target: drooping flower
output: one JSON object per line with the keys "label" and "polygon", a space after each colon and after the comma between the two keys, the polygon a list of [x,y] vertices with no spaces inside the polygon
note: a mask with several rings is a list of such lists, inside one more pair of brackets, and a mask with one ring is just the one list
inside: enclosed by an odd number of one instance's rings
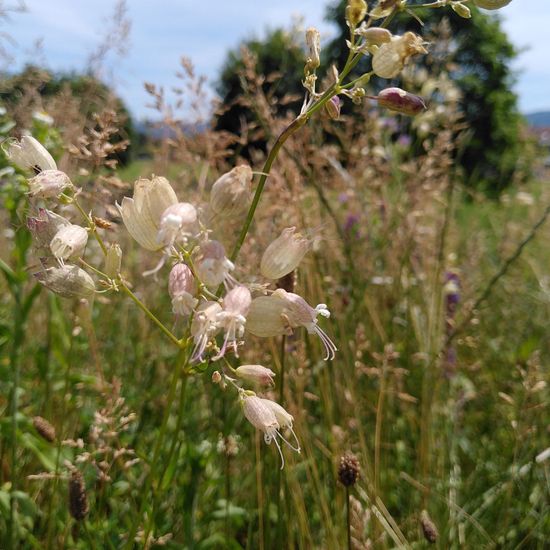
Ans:
{"label": "drooping flower", "polygon": [[233,283],[234,281],[228,273],[233,270],[235,266],[225,255],[225,249],[220,242],[213,240],[209,240],[202,243],[196,252],[194,261],[197,275],[201,281],[209,288],[215,288],[222,283]]}
{"label": "drooping flower", "polygon": [[212,187],[210,195],[210,207],[213,213],[224,218],[229,218],[239,216],[246,212],[249,206],[251,198],[251,184],[253,175],[250,167],[246,165],[240,165],[219,177]]}
{"label": "drooping flower", "polygon": [[48,268],[34,275],[40,283],[60,296],[70,298],[87,298],[94,294],[95,290],[95,285],[92,279],[88,273],[76,266],[67,264],[60,267]]}
{"label": "drooping flower", "polygon": [[[244,414],[248,421],[257,429],[264,433],[264,442],[269,445],[274,440],[281,458],[281,470],[284,466],[284,457],[279,443],[277,438],[279,438],[295,451],[300,452],[300,448],[292,446],[281,434],[279,430],[283,427],[288,427],[290,422],[290,430],[292,427],[292,417],[286,412],[284,408],[272,401],[248,394],[243,391],[241,394],[241,400]],[[284,424],[280,424],[279,417]]]}
{"label": "drooping flower", "polygon": [[374,73],[382,78],[394,78],[399,74],[411,57],[417,54],[421,54],[427,53],[423,41],[421,37],[411,32],[407,32],[402,36],[392,36],[391,41],[381,45],[373,55],[372,62],[372,66]]}
{"label": "drooping flower", "polygon": [[236,373],[239,378],[246,381],[260,385],[270,386],[274,384],[273,378],[275,374],[272,370],[261,365],[241,365],[236,369]]}
{"label": "drooping flower", "polygon": [[177,203],[168,207],[162,214],[160,221],[160,226],[156,241],[163,246],[170,246],[178,240],[184,240],[194,234],[196,230],[197,218],[197,212],[194,206],[189,203]]}
{"label": "drooping flower", "polygon": [[295,270],[309,249],[310,247],[310,240],[295,232],[296,227],[291,227],[283,230],[280,236],[271,243],[266,249],[262,257],[260,268],[261,274],[265,277],[273,280],[281,278]]}
{"label": "drooping flower", "polygon": [[210,301],[206,301],[201,304],[195,312],[191,325],[191,334],[194,340],[194,346],[191,358],[191,362],[199,361],[204,362],[204,354],[210,341],[219,331],[217,316],[222,310],[221,306],[218,302]]}
{"label": "drooping flower", "polygon": [[222,309],[217,315],[218,326],[225,331],[224,341],[219,353],[212,359],[216,360],[222,357],[226,352],[228,345],[232,346],[236,357],[238,357],[238,341],[244,334],[246,319],[252,299],[249,289],[244,286],[236,286],[227,293],[223,300]]}
{"label": "drooping flower", "polygon": [[196,285],[194,277],[189,267],[182,263],[176,263],[170,271],[168,288],[172,303],[173,313],[177,315],[186,316],[190,315],[199,301],[194,297],[196,289]]}
{"label": "drooping flower", "polygon": [[33,237],[34,242],[37,249],[42,252],[50,252],[49,248],[52,240],[59,230],[63,227],[70,226],[69,220],[49,210],[39,207],[37,216],[27,218],[27,226]]}
{"label": "drooping flower", "polygon": [[264,337],[276,336],[291,333],[290,329],[302,326],[311,334],[315,333],[319,336],[325,348],[325,360],[334,359],[337,348],[325,332],[319,327],[317,319],[318,315],[329,318],[330,314],[326,304],[319,304],[313,309],[303,298],[296,294],[279,288],[272,295],[255,298],[252,302],[247,319],[246,330],[257,336]]}
{"label": "drooping flower", "polygon": [[24,170],[31,170],[38,173],[44,170],[57,170],[57,166],[54,159],[50,154],[36,139],[31,136],[23,136],[19,142],[14,140],[6,142],[4,150],[9,160]]}
{"label": "drooping flower", "polygon": [[50,244],[51,251],[55,258],[61,262],[68,259],[80,257],[86,246],[88,238],[88,233],[86,229],[78,225],[70,224],[60,228],[53,238]]}
{"label": "drooping flower", "polygon": [[154,177],[150,180],[140,178],[135,184],[133,198],[124,197],[121,204],[117,206],[127,230],[140,245],[149,250],[154,251],[164,248],[164,244],[159,244],[157,239],[161,221],[161,217],[168,207],[178,202],[174,191],[165,177]]}
{"label": "drooping flower", "polygon": [[62,171],[51,169],[42,171],[29,180],[29,196],[32,198],[39,198],[46,199],[59,198],[62,193],[67,189],[73,189],[73,185],[69,177]]}

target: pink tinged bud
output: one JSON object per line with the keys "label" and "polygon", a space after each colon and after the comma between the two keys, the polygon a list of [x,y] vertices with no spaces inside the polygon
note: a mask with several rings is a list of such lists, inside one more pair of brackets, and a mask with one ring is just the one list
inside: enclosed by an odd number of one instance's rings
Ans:
{"label": "pink tinged bud", "polygon": [[172,300],[173,313],[177,315],[186,316],[190,315],[199,301],[194,297],[196,289],[195,279],[191,271],[188,266],[182,263],[178,263],[172,267],[169,277],[169,294]]}
{"label": "pink tinged bud", "polygon": [[261,365],[241,365],[236,369],[236,373],[239,378],[246,381],[260,385],[271,386],[274,384],[273,378],[275,374],[272,370]]}
{"label": "pink tinged bud", "polygon": [[296,227],[291,227],[283,230],[280,236],[271,243],[265,251],[262,257],[260,269],[262,275],[267,278],[275,280],[283,277],[289,273],[295,270],[309,249],[311,242],[299,233],[295,233]]}
{"label": "pink tinged bud", "polygon": [[41,208],[39,208],[37,217],[29,217],[27,220],[27,226],[32,235],[35,242],[35,246],[39,249],[43,248],[47,248],[49,254],[49,247],[52,240],[59,230],[63,227],[70,226],[70,222],[66,219],[51,211]]}
{"label": "pink tinged bud", "polygon": [[72,265],[64,265],[64,266],[46,269],[34,275],[38,281],[53,292],[63,297],[70,298],[87,298],[94,294],[95,290],[94,282],[88,273],[76,266]]}
{"label": "pink tinged bud", "polygon": [[141,179],[135,183],[133,198],[124,197],[121,204],[117,206],[127,230],[136,241],[145,248],[153,251],[160,250],[164,246],[157,241],[162,216],[168,207],[178,202],[174,191],[167,180],[162,177],[153,177],[153,180]]}
{"label": "pink tinged bud", "polygon": [[474,4],[479,7],[484,9],[491,10],[495,10],[503,7],[509,4],[513,0],[473,0]]}
{"label": "pink tinged bud", "polygon": [[196,311],[191,324],[191,334],[194,340],[194,348],[191,357],[191,362],[199,361],[204,362],[204,354],[211,339],[216,335],[219,330],[217,318],[222,309],[218,302],[208,301],[201,304]]}
{"label": "pink tinged bud", "polygon": [[240,216],[248,210],[251,198],[251,184],[253,175],[250,167],[246,165],[241,165],[234,168],[230,171],[222,175],[212,186],[210,197],[210,208],[216,215],[227,218]]}
{"label": "pink tinged bud", "polygon": [[217,314],[217,322],[219,327],[224,329],[225,333],[224,341],[222,347],[217,355],[212,360],[216,360],[223,357],[227,349],[228,345],[232,346],[236,357],[238,357],[238,339],[243,338],[246,322],[246,318],[252,301],[250,291],[245,286],[237,286],[228,292],[223,301],[223,310]]}
{"label": "pink tinged bud", "polygon": [[157,242],[166,246],[170,246],[178,240],[191,236],[196,231],[197,217],[197,212],[194,206],[189,203],[177,203],[170,206],[163,212],[160,222],[160,227],[157,238]]}
{"label": "pink tinged bud", "polygon": [[331,119],[336,120],[340,117],[341,105],[341,101],[338,96],[333,96],[325,105],[325,109],[327,113]]}
{"label": "pink tinged bud", "polygon": [[377,96],[378,104],[393,111],[412,116],[419,114],[427,109],[425,102],[422,98],[396,87],[393,87],[382,90]]}
{"label": "pink tinged bud", "polygon": [[234,269],[234,265],[225,255],[225,250],[222,244],[217,241],[212,240],[204,242],[200,245],[195,262],[196,273],[202,283],[211,288],[215,288],[230,278],[229,272]]}
{"label": "pink tinged bud", "polygon": [[50,154],[36,139],[31,136],[23,136],[19,142],[15,141],[10,141],[5,144],[4,151],[9,160],[23,169],[38,172],[45,170],[57,170],[57,166],[53,158]]}
{"label": "pink tinged bud", "polygon": [[29,181],[29,196],[33,198],[39,198],[46,199],[59,198],[62,193],[68,189],[73,189],[73,185],[70,179],[64,172],[57,170],[43,170]]}
{"label": "pink tinged bud", "polygon": [[55,258],[61,261],[68,260],[68,259],[80,257],[87,243],[88,237],[88,233],[86,229],[77,225],[71,225],[73,224],[60,228],[53,238],[50,244],[51,251]]}

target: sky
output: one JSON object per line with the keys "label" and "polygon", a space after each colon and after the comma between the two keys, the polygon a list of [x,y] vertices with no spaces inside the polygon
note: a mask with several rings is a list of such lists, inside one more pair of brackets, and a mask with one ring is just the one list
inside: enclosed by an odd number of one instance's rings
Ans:
{"label": "sky", "polygon": [[[241,40],[255,36],[262,36],[266,28],[288,27],[294,17],[302,16],[304,27],[315,26],[321,31],[323,40],[330,40],[335,28],[324,20],[326,0],[278,0],[267,2],[260,0],[127,0],[128,13],[131,23],[127,55],[121,57],[111,56],[107,64],[108,70],[103,76],[107,82],[112,83],[135,117],[142,119],[155,115],[147,106],[150,101],[142,83],[151,82],[168,88],[178,84],[175,76],[182,54],[192,59],[198,74],[204,75],[213,83],[218,75],[228,50],[237,47]],[[116,6],[115,0],[6,0],[8,6],[25,1],[26,13],[10,13],[10,20],[0,23],[0,33],[7,32],[12,40],[3,44],[12,56],[8,69],[15,70],[32,61],[57,71],[81,70],[86,67],[90,55],[109,31],[109,22]],[[522,52],[514,67],[518,75],[516,87],[522,112],[527,113],[550,109],[550,0],[512,0],[511,4],[500,10],[504,28],[511,40]]]}

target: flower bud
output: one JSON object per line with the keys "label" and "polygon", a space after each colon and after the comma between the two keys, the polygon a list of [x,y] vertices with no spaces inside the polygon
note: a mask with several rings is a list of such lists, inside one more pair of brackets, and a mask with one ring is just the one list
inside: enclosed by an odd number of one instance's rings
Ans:
{"label": "flower bud", "polygon": [[76,266],[72,265],[64,265],[64,266],[46,269],[34,275],[38,281],[55,293],[63,297],[70,298],[87,298],[94,294],[95,290],[94,282],[88,273]]}
{"label": "flower bud", "polygon": [[348,0],[348,4],[345,11],[346,19],[348,23],[351,28],[355,28],[365,17],[367,12],[367,5],[365,0]]}
{"label": "flower bud", "polygon": [[36,139],[31,136],[23,136],[19,143],[15,140],[6,142],[4,150],[8,159],[21,168],[27,170],[29,169],[38,172],[45,170],[57,170],[57,166],[54,159],[50,154]]}
{"label": "flower bud", "polygon": [[468,19],[471,18],[471,12],[469,8],[465,5],[460,2],[451,2],[451,7],[455,13],[457,13],[460,17]]}
{"label": "flower bud", "polygon": [[393,87],[382,90],[377,96],[378,104],[393,111],[412,116],[419,114],[427,109],[426,105],[423,99],[418,96],[396,87]]}
{"label": "flower bud", "polygon": [[177,315],[189,316],[199,301],[194,296],[196,289],[195,279],[189,267],[183,263],[179,263],[174,265],[170,273],[168,289],[172,302],[173,313]]}
{"label": "flower bud", "polygon": [[248,209],[251,196],[251,184],[253,175],[250,167],[246,165],[241,165],[234,168],[230,171],[222,175],[212,186],[210,197],[210,206],[212,211],[217,215],[224,217],[230,217],[239,216],[245,213]]}
{"label": "flower bud", "polygon": [[495,10],[503,7],[509,4],[512,0],[473,0],[473,3],[477,6],[484,9],[491,10]]}
{"label": "flower bud", "polygon": [[105,259],[105,264],[104,271],[106,275],[112,279],[114,279],[120,272],[121,267],[122,251],[120,247],[117,243],[112,243],[108,249]]}
{"label": "flower bud", "polygon": [[319,67],[320,63],[320,33],[315,27],[311,27],[306,30],[306,44],[309,50],[309,56],[306,61],[305,71],[306,75],[307,75],[314,71]]}
{"label": "flower bud", "polygon": [[236,373],[239,378],[249,382],[261,385],[270,386],[274,384],[273,379],[275,373],[270,369],[260,365],[241,365],[236,369]]}
{"label": "flower bud", "polygon": [[385,43],[389,43],[392,37],[392,33],[388,30],[384,28],[378,27],[367,27],[363,24],[362,26],[358,28],[355,32],[364,38],[367,46],[371,46],[374,45],[379,46]]}
{"label": "flower bud", "polygon": [[269,279],[278,279],[295,270],[309,249],[311,242],[299,233],[295,233],[296,227],[291,227],[283,230],[280,236],[271,243],[266,249],[262,257],[260,269],[262,275]]}
{"label": "flower bud", "polygon": [[77,225],[72,224],[62,227],[56,234],[50,244],[50,248],[53,255],[59,260],[65,260],[81,256],[87,243],[88,237],[88,233],[86,229]]}
{"label": "flower bud", "polygon": [[397,76],[411,57],[417,54],[426,53],[428,51],[424,48],[422,38],[411,32],[407,32],[402,36],[393,36],[390,42],[382,44],[373,55],[372,62],[372,67],[375,74],[380,77],[390,79]]}
{"label": "flower bud", "polygon": [[43,170],[29,181],[29,196],[33,198],[40,198],[44,199],[57,198],[67,189],[73,189],[73,185],[70,179],[64,172],[57,170]]}
{"label": "flower bud", "polygon": [[171,246],[177,240],[192,235],[196,228],[197,216],[197,212],[194,206],[189,203],[177,203],[168,207],[161,215],[159,230],[157,237],[157,242],[166,246]]}
{"label": "flower bud", "polygon": [[341,102],[338,96],[333,96],[325,105],[325,109],[330,118],[337,121],[340,116],[341,106]]}
{"label": "flower bud", "polygon": [[133,198],[124,197],[121,204],[117,206],[128,232],[140,245],[149,250],[154,251],[164,247],[157,240],[162,215],[169,206],[177,203],[177,196],[166,178],[153,176],[152,180],[140,179],[135,184]]}

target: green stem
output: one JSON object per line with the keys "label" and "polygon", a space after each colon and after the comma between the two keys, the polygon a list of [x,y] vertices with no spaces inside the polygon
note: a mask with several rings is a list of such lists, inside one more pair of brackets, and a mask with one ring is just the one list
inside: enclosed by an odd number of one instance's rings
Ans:
{"label": "green stem", "polygon": [[69,199],[75,206],[86,221],[90,230],[94,236],[100,247],[104,255],[107,255],[107,249],[100,235],[98,234],[96,225],[92,218],[87,214],[76,199],[73,197]]}
{"label": "green stem", "polygon": [[351,527],[350,501],[349,488],[348,486],[345,487],[346,493],[346,513],[347,535],[347,540],[348,550],[352,550]]}
{"label": "green stem", "polygon": [[181,349],[184,343],[176,337],[146,306],[128,287],[121,277],[119,277],[118,282],[123,290],[149,318],[153,323],[157,325],[161,330],[177,347]]}
{"label": "green stem", "polygon": [[[149,501],[149,496],[160,465],[159,460],[166,433],[172,405],[176,394],[177,384],[181,374],[189,362],[190,354],[185,354],[185,350],[181,350],[178,355],[176,367],[174,370],[170,386],[163,418],[159,434],[156,440],[154,450],[151,470],[145,481],[145,486],[141,492],[142,496],[140,507],[138,513],[130,531],[125,547],[128,550],[133,547],[135,536],[139,527],[139,524],[142,520],[146,505]],[[185,377],[189,376],[185,373]],[[150,513],[154,514],[154,510]]]}
{"label": "green stem", "polygon": [[12,346],[10,354],[10,367],[13,373],[13,383],[10,409],[12,434],[11,441],[11,479],[10,502],[9,531],[9,547],[15,550],[18,545],[17,538],[17,531],[15,523],[16,505],[16,501],[14,495],[17,489],[18,483],[17,460],[17,436],[18,424],[17,420],[18,404],[18,394],[20,379],[20,370],[19,353],[23,338],[23,325],[24,321],[22,311],[22,290],[21,286],[17,286],[14,292],[14,306],[13,335]]}

